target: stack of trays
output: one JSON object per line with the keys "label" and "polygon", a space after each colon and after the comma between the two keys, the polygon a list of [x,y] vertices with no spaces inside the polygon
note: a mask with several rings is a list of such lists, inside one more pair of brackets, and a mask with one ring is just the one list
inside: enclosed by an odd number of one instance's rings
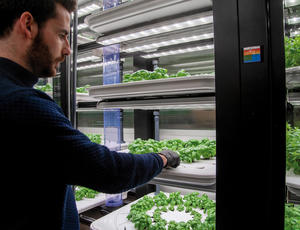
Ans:
{"label": "stack of trays", "polygon": [[300,176],[298,175],[294,175],[290,176],[287,176],[286,179],[286,185],[288,190],[292,193],[299,197],[300,197]]}
{"label": "stack of trays", "polygon": [[193,189],[204,191],[209,191],[214,192],[216,187],[216,159],[210,160],[200,160],[196,162],[190,163],[182,163],[175,169],[171,168],[165,169],[157,176],[150,182],[157,184],[173,186],[178,187]]}
{"label": "stack of trays", "polygon": [[96,207],[105,203],[106,197],[104,193],[100,193],[96,195],[95,198],[84,198],[83,200],[77,201],[76,202],[77,209],[79,214],[86,211]]}
{"label": "stack of trays", "polygon": [[[152,184],[156,184],[163,185],[172,186],[203,191],[215,192],[216,186],[216,158],[208,160],[201,160],[191,163],[185,163],[181,162],[181,164],[176,168],[171,168],[163,169],[161,173],[148,183]],[[127,153],[130,151],[127,149],[124,150],[119,151]]]}
{"label": "stack of trays", "polygon": [[[93,230],[133,230],[137,229],[135,228],[133,223],[127,219],[127,217],[130,212],[131,206],[144,197],[141,198],[129,204],[124,206],[117,210],[93,222],[90,226],[90,229]],[[162,218],[168,221],[168,222],[173,220],[177,222],[184,221],[182,222],[186,222],[189,220],[193,218],[190,214],[183,211],[181,212],[175,210],[171,212],[169,211],[167,212],[162,214]],[[201,210],[197,209],[198,212],[201,213],[202,217],[201,221],[203,222],[205,219],[207,215]],[[153,213],[156,206],[154,206],[151,210],[147,211],[148,214]],[[151,197],[152,197],[156,194],[152,193],[147,195]],[[164,193],[168,196],[169,196],[169,193]]]}
{"label": "stack of trays", "polygon": [[178,95],[188,95],[214,93],[215,91],[215,79],[213,75],[209,76],[198,76],[184,77],[172,78],[153,80],[148,80],[109,85],[95,86],[88,88],[89,96],[99,99],[103,101],[120,99],[124,99],[149,98],[153,99],[153,98]]}
{"label": "stack of trays", "polygon": [[286,70],[286,82],[287,88],[291,89],[294,88],[298,88],[300,85],[300,66],[296,66],[298,67],[294,67],[288,68]]}

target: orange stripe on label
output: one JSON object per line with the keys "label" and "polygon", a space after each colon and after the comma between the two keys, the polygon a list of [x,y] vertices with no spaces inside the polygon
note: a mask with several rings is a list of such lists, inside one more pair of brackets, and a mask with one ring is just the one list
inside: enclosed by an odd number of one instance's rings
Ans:
{"label": "orange stripe on label", "polygon": [[253,49],[249,50],[244,50],[244,56],[249,55],[260,54],[260,49]]}

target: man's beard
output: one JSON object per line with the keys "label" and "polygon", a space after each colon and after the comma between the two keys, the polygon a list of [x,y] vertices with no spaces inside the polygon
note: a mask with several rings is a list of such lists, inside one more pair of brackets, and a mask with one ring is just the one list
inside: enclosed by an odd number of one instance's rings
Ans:
{"label": "man's beard", "polygon": [[[32,46],[28,49],[26,57],[27,61],[31,68],[33,73],[39,77],[43,78],[52,77],[56,75],[56,71],[53,68],[54,62],[55,60],[51,54],[49,48],[44,42],[40,32],[39,32],[35,39],[34,40]],[[60,59],[61,60],[64,58]]]}

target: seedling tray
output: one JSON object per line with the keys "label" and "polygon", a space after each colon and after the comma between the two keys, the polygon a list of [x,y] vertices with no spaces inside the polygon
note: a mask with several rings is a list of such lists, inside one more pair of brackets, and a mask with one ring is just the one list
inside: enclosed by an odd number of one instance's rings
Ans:
{"label": "seedling tray", "polygon": [[288,176],[286,177],[286,181],[287,189],[292,193],[299,197],[300,197],[300,176],[298,175],[294,175],[292,176]]}
{"label": "seedling tray", "polygon": [[78,210],[78,213],[81,213],[86,211],[103,204],[105,203],[105,200],[106,198],[104,193],[100,193],[96,195],[95,198],[83,198],[82,200],[78,201],[76,201],[76,205]]}
{"label": "seedling tray", "polygon": [[[137,228],[135,228],[133,223],[127,219],[127,217],[130,212],[131,206],[136,203],[142,198],[139,199],[101,218],[93,222],[89,227],[93,230],[134,230]],[[187,222],[187,221],[192,219],[193,218],[191,214],[184,211],[180,212],[176,210],[178,206],[174,206],[175,210],[173,211],[168,211],[161,214],[161,217],[169,222],[169,221],[173,220],[177,222],[184,221],[182,222]],[[194,210],[201,214],[203,216],[202,217],[201,221],[204,222],[206,218],[207,215],[201,209],[195,208]],[[152,209],[147,212],[147,214],[152,215],[155,209],[156,209],[156,205]],[[151,197],[152,197],[156,194],[152,193],[147,195]],[[170,195],[166,193],[164,193],[168,196]]]}

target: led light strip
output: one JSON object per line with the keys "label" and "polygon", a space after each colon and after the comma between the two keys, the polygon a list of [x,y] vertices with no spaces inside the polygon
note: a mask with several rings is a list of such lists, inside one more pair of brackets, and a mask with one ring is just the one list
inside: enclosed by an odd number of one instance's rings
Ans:
{"label": "led light strip", "polygon": [[300,30],[295,30],[297,31],[293,31],[290,33],[292,37],[298,35],[300,35]]}
{"label": "led light strip", "polygon": [[193,62],[186,63],[174,64],[170,66],[177,67],[183,67],[188,68],[186,67],[201,66],[206,66],[210,64],[214,63],[214,60],[209,60],[205,61]]}
{"label": "led light strip", "polygon": [[77,70],[83,70],[93,68],[100,67],[104,66],[103,65],[102,61],[101,63],[92,64],[79,67],[77,67]]}
{"label": "led light strip", "polygon": [[194,67],[189,67],[183,68],[187,71],[200,70],[206,70],[215,69],[215,66],[213,65],[208,65],[210,66],[206,66]]}
{"label": "led light strip", "polygon": [[293,18],[289,18],[288,20],[288,24],[295,24],[300,23],[300,17],[295,17]]}
{"label": "led light strip", "polygon": [[86,42],[90,42],[95,41],[93,39],[83,36],[79,34],[77,36],[78,38],[86,41]]}
{"label": "led light strip", "polygon": [[120,61],[112,61],[108,62],[104,62],[106,63],[101,62],[93,64],[86,65],[79,67],[77,67],[77,70],[92,69],[90,68],[102,67],[102,66],[104,67],[109,65],[116,64],[120,63]]}
{"label": "led light strip", "polygon": [[286,2],[285,0],[286,4],[290,4],[295,3],[298,1],[296,0],[286,0]]}
{"label": "led light strip", "polygon": [[206,45],[204,46],[199,46],[187,48],[182,49],[172,50],[161,52],[148,54],[146,55],[142,55],[143,58],[153,58],[157,57],[173,55],[185,53],[199,51],[207,50],[215,48],[214,47],[214,45]]}
{"label": "led light strip", "polygon": [[186,43],[194,41],[202,40],[211,38],[215,37],[214,36],[213,32],[208,34],[197,35],[184,37],[181,38],[164,41],[144,45],[130,48],[126,49],[126,48],[121,50],[124,52],[126,52],[128,53],[140,51],[151,50],[159,48],[157,47],[162,47],[179,44]]}
{"label": "led light strip", "polygon": [[99,43],[103,45],[109,45],[123,42],[136,39],[150,36],[159,34],[178,30],[186,28],[189,28],[206,24],[212,23],[213,21],[213,16],[205,16],[207,17],[202,17],[181,22],[177,22],[172,24],[166,25],[162,25],[155,28],[148,29],[119,36],[108,39],[103,40],[99,39],[98,42]]}
{"label": "led light strip", "polygon": [[77,26],[78,31],[79,30],[89,27],[88,26],[88,25],[84,23],[80,24]]}
{"label": "led light strip", "polygon": [[90,5],[89,5],[85,7],[78,10],[78,16],[80,17],[84,15],[88,14],[96,10],[102,8],[96,4],[92,4]]}
{"label": "led light strip", "polygon": [[77,63],[89,61],[100,59],[100,57],[92,55],[92,56],[87,57],[78,59],[77,62]]}

